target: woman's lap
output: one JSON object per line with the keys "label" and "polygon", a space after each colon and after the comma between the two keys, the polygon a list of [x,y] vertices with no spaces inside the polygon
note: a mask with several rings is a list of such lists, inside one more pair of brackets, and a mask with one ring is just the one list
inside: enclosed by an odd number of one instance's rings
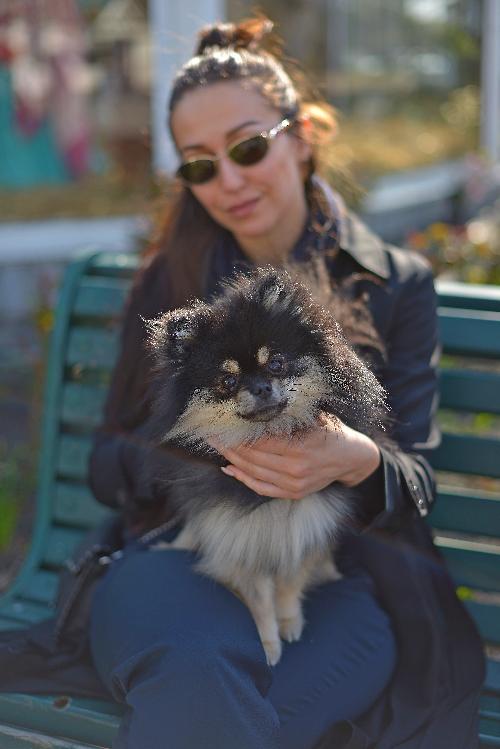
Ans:
{"label": "woman's lap", "polygon": [[[233,730],[245,732],[247,724],[257,725],[270,739],[251,735],[253,728],[249,728],[245,746],[285,747],[289,749],[307,749],[334,722],[355,717],[371,704],[386,685],[394,668],[395,648],[389,622],[375,600],[370,579],[365,574],[354,574],[309,592],[305,604],[306,625],[300,642],[285,645],[281,661],[274,669],[268,669],[255,625],[245,605],[233,594],[213,581],[193,571],[194,555],[180,551],[140,551],[129,554],[108,573],[96,595],[92,617],[92,646],[95,662],[103,680],[117,699],[127,701],[130,693],[144,675],[142,664],[154,658],[156,671],[163,669],[167,681],[169,671],[175,671],[176,690],[164,699],[175,703],[174,714],[178,717],[183,693],[197,694],[197,710],[202,703],[206,710],[206,720],[216,720],[217,705],[235,695],[235,712],[242,707],[241,726],[236,722]],[[213,673],[209,674],[203,664],[214,659]],[[168,737],[170,722],[165,710],[165,732]],[[212,691],[210,679],[218,684]],[[173,650],[181,663],[174,662]],[[225,749],[222,741],[217,749]]]}

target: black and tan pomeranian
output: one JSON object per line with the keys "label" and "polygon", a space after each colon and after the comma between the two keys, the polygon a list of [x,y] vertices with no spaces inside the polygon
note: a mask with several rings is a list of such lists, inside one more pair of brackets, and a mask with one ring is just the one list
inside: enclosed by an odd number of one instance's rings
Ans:
{"label": "black and tan pomeranian", "polygon": [[333,544],[353,513],[355,491],[337,483],[297,501],[262,497],[219,469],[225,463],[209,443],[232,447],[272,436],[294,440],[317,426],[320,414],[329,414],[376,440],[384,434],[385,408],[383,387],[345,338],[341,324],[364,349],[367,343],[380,352],[382,348],[365,309],[331,290],[331,284],[316,279],[316,298],[302,282],[288,272],[265,268],[240,276],[227,285],[223,294],[210,303],[197,302],[147,322],[155,365],[155,379],[150,436],[155,446],[180,446],[182,451],[156,450],[162,453],[162,461],[151,460],[145,470],[166,488],[170,502],[184,522],[176,541],[156,547],[195,550],[200,558],[196,569],[229,587],[243,599],[254,618],[270,665],[277,664],[281,655],[281,637],[291,642],[300,638],[304,624],[301,601],[305,591],[313,585],[340,577],[332,558]]}

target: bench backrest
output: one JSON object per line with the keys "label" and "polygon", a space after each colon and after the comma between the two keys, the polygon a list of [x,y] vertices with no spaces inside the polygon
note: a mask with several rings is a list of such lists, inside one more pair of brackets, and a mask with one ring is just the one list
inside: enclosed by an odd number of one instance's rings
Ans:
{"label": "bench backrest", "polygon": [[500,642],[500,288],[438,281],[439,304],[439,320],[443,351],[440,370],[440,419],[442,431],[442,444],[433,456],[432,461],[438,477],[438,499],[429,520],[435,531],[436,540],[446,558],[464,601],[476,620],[485,640],[496,645]]}
{"label": "bench backrest", "polygon": [[120,318],[138,260],[134,255],[86,252],[66,269],[59,296],[47,367],[38,476],[37,506],[33,537],[28,557],[20,573],[2,601],[0,614],[24,621],[34,621],[47,617],[47,608],[55,599],[59,571],[88,530],[112,512],[96,502],[87,485],[87,465],[93,432],[100,421],[110,373],[115,361],[119,344]]}
{"label": "bench backrest", "polygon": [[[29,556],[19,576],[2,603],[0,614],[14,619],[35,621],[46,616],[56,591],[58,572],[84,534],[110,512],[93,499],[86,482],[87,463],[93,431],[100,421],[109,376],[116,357],[120,325],[119,320],[137,262],[135,256],[97,253],[84,256],[67,268],[60,294],[48,365],[39,474],[39,488],[33,541]],[[484,364],[500,360],[500,290],[441,284],[439,288],[441,302],[440,317],[441,332],[446,356],[442,376],[442,394],[444,437],[434,461],[437,469],[462,475],[500,479],[500,446],[498,426],[496,436],[480,436],[466,433],[471,426],[462,422],[463,412],[479,413],[479,427],[500,414],[500,372],[487,369]],[[452,488],[443,480],[440,487],[440,498],[431,520],[458,584],[486,591],[500,591],[500,501],[488,487]],[[470,605],[487,640],[500,642],[500,609],[470,600]],[[481,369],[470,369],[470,361],[481,356]],[[459,433],[450,433],[448,423]]]}

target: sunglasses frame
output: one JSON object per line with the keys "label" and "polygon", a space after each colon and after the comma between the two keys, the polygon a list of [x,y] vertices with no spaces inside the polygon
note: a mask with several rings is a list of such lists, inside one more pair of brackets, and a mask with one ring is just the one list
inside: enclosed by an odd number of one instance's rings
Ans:
{"label": "sunglasses frame", "polygon": [[[176,176],[187,186],[206,184],[216,176],[217,172],[216,165],[220,160],[220,156],[211,156],[202,154],[193,159],[189,159],[180,164],[176,172]],[[239,164],[231,155],[231,151],[246,142],[260,137],[264,139],[266,143],[272,140],[280,134],[296,123],[291,117],[286,117],[276,125],[267,130],[263,130],[256,134],[242,139],[227,146],[225,153],[234,163],[244,168],[258,163],[264,159],[268,152],[269,144],[261,158],[251,164]],[[200,161],[208,161],[212,163],[214,170],[212,175],[206,179],[199,182],[191,182],[182,175],[181,170],[186,166]]]}

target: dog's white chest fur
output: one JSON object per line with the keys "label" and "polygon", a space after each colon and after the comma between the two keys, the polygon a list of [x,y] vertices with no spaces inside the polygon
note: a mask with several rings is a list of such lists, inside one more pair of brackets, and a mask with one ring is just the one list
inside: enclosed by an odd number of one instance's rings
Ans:
{"label": "dog's white chest fur", "polygon": [[286,500],[280,499],[267,501],[247,513],[233,504],[221,502],[218,506],[189,519],[188,524],[194,541],[202,556],[201,568],[209,574],[219,575],[229,568],[243,568],[250,573],[270,574],[289,577],[296,574],[304,559],[321,551],[330,545],[342,519],[348,514],[347,504],[331,490],[330,497],[327,492],[310,495],[300,500]]}

